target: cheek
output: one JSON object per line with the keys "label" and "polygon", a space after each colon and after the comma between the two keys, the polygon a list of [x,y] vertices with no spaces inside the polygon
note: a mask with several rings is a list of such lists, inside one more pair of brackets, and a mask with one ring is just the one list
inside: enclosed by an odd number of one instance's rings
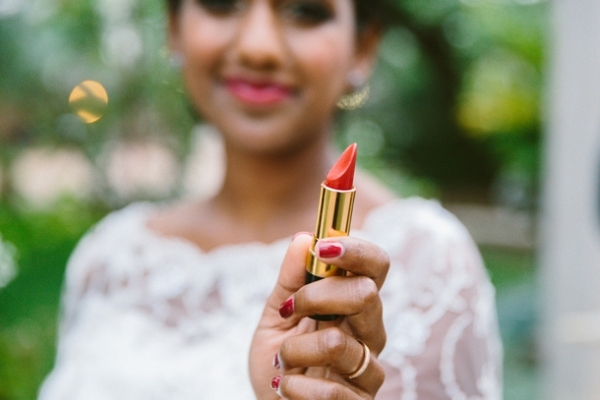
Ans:
{"label": "cheek", "polygon": [[305,78],[310,81],[317,83],[316,89],[322,91],[326,90],[332,92],[331,96],[336,98],[344,91],[347,82],[346,77],[352,66],[354,51],[354,42],[350,39],[351,35],[340,35],[339,31],[335,30],[325,31],[326,32],[297,36],[289,42],[291,51],[300,67]]}
{"label": "cheek", "polygon": [[[208,69],[215,68],[222,58],[224,50],[229,40],[229,33],[232,29],[231,24],[226,21],[221,21],[206,17],[200,12],[195,10],[183,14],[180,31],[181,35],[181,50],[185,54],[186,60],[184,71],[190,78],[194,75],[193,71],[199,69]],[[199,75],[196,78],[203,76]]]}

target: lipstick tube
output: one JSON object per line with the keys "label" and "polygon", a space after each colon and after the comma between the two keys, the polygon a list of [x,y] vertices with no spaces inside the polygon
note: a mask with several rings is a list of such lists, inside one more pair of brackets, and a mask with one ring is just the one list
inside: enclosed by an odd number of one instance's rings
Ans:
{"label": "lipstick tube", "polygon": [[348,236],[349,233],[356,190],[354,188],[349,190],[340,190],[332,189],[323,184],[321,184],[320,197],[314,238],[307,257],[307,265],[306,284],[328,277],[345,275],[345,271],[334,265],[328,264],[318,260],[315,254],[315,246],[320,239],[330,237]]}
{"label": "lipstick tube", "polygon": [[[341,190],[329,188],[324,183],[321,185],[319,205],[315,231],[313,242],[308,252],[306,266],[306,284],[308,284],[332,276],[345,276],[345,271],[337,266],[320,261],[316,256],[315,251],[315,247],[319,240],[324,238],[331,237],[348,236],[350,229],[353,208],[356,190],[353,188],[349,190]],[[315,315],[310,317],[317,320],[326,321],[334,320],[340,316],[334,315]]]}

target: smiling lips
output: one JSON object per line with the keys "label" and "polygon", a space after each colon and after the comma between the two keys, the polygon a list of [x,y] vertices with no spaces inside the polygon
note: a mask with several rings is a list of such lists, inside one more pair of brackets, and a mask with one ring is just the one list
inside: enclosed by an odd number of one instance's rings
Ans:
{"label": "smiling lips", "polygon": [[292,91],[288,87],[278,84],[270,82],[264,83],[256,83],[241,79],[229,79],[225,81],[226,89],[236,98],[246,104],[259,106],[268,105],[273,105],[281,102],[291,97]]}

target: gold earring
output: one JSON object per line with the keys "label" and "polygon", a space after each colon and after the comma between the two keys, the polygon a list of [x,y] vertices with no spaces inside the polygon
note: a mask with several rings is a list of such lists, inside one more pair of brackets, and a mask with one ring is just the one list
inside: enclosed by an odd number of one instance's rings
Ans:
{"label": "gold earring", "polygon": [[352,88],[352,92],[341,97],[336,104],[339,109],[346,110],[354,110],[363,106],[366,102],[370,93],[370,88],[362,74],[358,71],[351,71],[348,75],[347,79],[349,84]]}
{"label": "gold earring", "polygon": [[357,109],[361,107],[365,104],[368,99],[370,93],[370,89],[369,84],[365,85],[359,90],[349,94],[341,97],[336,104],[339,109],[346,110],[353,110]]}

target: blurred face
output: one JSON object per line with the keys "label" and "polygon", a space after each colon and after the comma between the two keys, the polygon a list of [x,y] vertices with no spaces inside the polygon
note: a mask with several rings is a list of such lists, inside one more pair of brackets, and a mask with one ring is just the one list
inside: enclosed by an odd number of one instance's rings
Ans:
{"label": "blurred face", "polygon": [[370,71],[376,39],[357,40],[353,2],[349,0],[184,0],[180,12],[170,19],[170,40],[172,51],[180,53],[184,59],[182,72],[190,99],[201,114],[219,129],[230,146],[263,152],[280,152],[327,134],[331,123],[336,101],[348,88],[347,76],[350,72],[363,74],[365,79]]}

